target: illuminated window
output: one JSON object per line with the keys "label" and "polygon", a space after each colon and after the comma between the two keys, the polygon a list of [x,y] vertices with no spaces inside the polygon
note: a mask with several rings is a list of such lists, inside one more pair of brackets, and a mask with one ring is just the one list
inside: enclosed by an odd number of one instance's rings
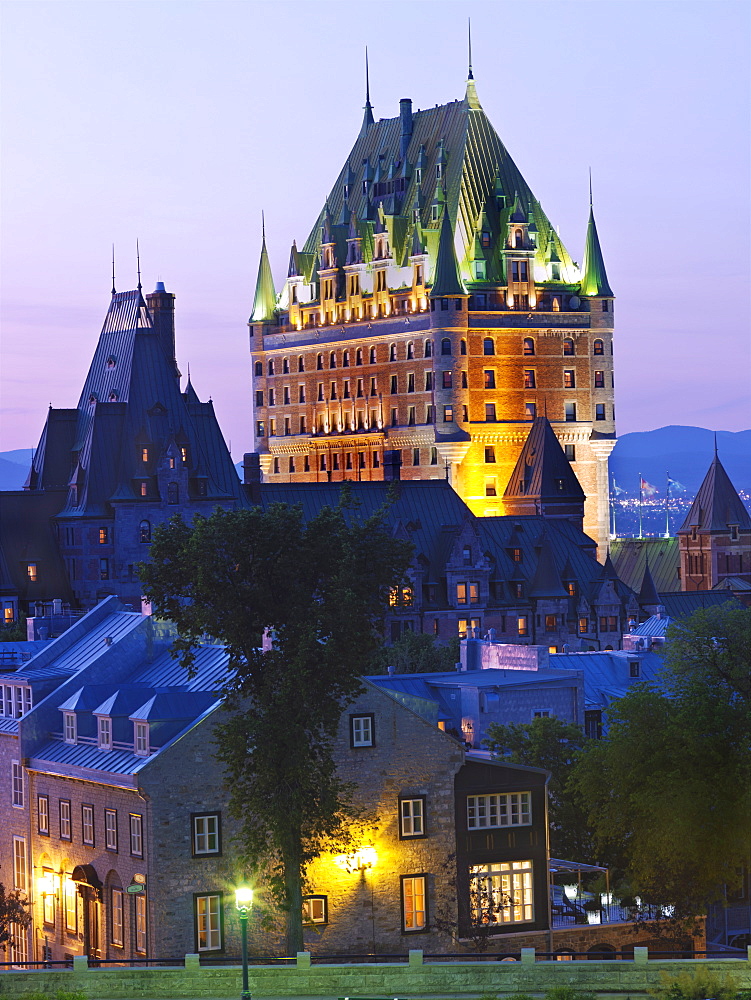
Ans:
{"label": "illuminated window", "polygon": [[123,947],[124,909],[124,897],[121,889],[113,888],[111,891],[111,942],[114,946]]}
{"label": "illuminated window", "polygon": [[456,597],[458,605],[467,605],[467,586],[466,582],[462,582],[456,584]]}
{"label": "illuminated window", "polygon": [[530,792],[519,792],[467,796],[467,828],[471,830],[498,828],[513,826],[530,825],[532,821],[531,812],[531,799]]}
{"label": "illuminated window", "polygon": [[593,356],[602,356],[605,354],[604,347],[604,342],[600,339],[596,339],[593,343]]}
{"label": "illuminated window", "polygon": [[442,385],[443,389],[452,387],[452,371],[444,371],[442,374]]}
{"label": "illuminated window", "polygon": [[533,861],[520,861],[508,863],[495,863],[471,866],[469,870],[470,878],[470,900],[473,923],[487,927],[534,921],[533,878]]}
{"label": "illuminated window", "polygon": [[222,893],[195,896],[195,921],[196,947],[198,952],[214,951],[221,950],[223,946],[223,922]]}
{"label": "illuminated window", "polygon": [[574,370],[564,370],[564,388],[575,388],[575,374]]}
{"label": "illuminated window", "polygon": [[142,893],[135,896],[135,948],[136,952],[145,954],[147,943],[146,906],[146,898]]}
{"label": "illuminated window", "polygon": [[403,932],[425,931],[427,927],[426,875],[414,875],[410,876],[401,876],[403,927]]}
{"label": "illuminated window", "polygon": [[[517,634],[520,636],[526,636],[529,634],[528,627],[528,617],[525,615],[521,615],[517,617]],[[521,594],[517,592],[517,596],[521,596]]]}
{"label": "illuminated window", "polygon": [[13,857],[14,861],[13,878],[13,889],[26,892],[28,887],[27,884],[28,879],[26,842],[24,838],[16,836],[13,839]]}
{"label": "illuminated window", "polygon": [[399,800],[399,813],[400,835],[401,839],[425,837],[425,796],[412,798],[404,798]]}
{"label": "illuminated window", "polygon": [[535,370],[524,370],[524,383],[523,381],[524,388],[536,388]]}
{"label": "illuminated window", "polygon": [[604,371],[594,371],[594,388],[604,388]]}
{"label": "illuminated window", "polygon": [[574,343],[573,339],[567,338],[563,340],[563,356],[574,356],[575,352]]}
{"label": "illuminated window", "polygon": [[374,746],[374,716],[371,712],[367,714],[350,715],[350,739],[352,747],[370,747]]}
{"label": "illuminated window", "polygon": [[79,896],[76,883],[66,878],[64,885],[64,898],[65,924],[66,930],[75,933],[77,930],[77,922],[78,902]]}
{"label": "illuminated window", "polygon": [[444,413],[443,420],[445,423],[453,421],[453,406],[444,406]]}
{"label": "illuminated window", "polygon": [[328,921],[328,915],[327,896],[323,895],[303,896],[302,905],[303,924],[326,924]]}
{"label": "illuminated window", "polygon": [[27,563],[27,573],[28,579],[32,582],[37,582],[37,563]]}
{"label": "illuminated window", "polygon": [[550,615],[545,615],[545,628],[546,632],[555,632],[557,629],[557,616],[554,614]]}
{"label": "illuminated window", "polygon": [[484,372],[484,389],[496,389],[495,373],[495,369],[485,369]]}

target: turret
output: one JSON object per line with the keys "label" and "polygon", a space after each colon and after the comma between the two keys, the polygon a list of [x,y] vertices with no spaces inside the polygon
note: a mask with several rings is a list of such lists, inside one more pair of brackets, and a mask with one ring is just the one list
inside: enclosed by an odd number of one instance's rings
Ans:
{"label": "turret", "polygon": [[276,297],[265,239],[265,221],[262,221],[262,246],[253,306],[249,321],[249,325],[272,322],[276,307]]}

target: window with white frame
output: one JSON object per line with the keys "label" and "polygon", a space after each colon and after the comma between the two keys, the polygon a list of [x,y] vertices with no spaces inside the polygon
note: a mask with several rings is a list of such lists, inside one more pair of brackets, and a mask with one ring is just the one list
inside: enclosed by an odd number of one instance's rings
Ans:
{"label": "window with white frame", "polygon": [[136,856],[143,856],[143,838],[142,815],[130,813],[130,854]]}
{"label": "window with white frame", "polygon": [[98,745],[100,749],[112,750],[112,734],[111,717],[101,716],[97,719],[98,725]]}
{"label": "window with white frame", "polygon": [[47,795],[39,795],[37,802],[37,816],[38,834],[45,836],[49,836],[50,832],[49,823],[49,799]]}
{"label": "window with white frame", "polygon": [[92,846],[94,845],[94,809],[93,805],[87,804],[82,804],[82,843]]}
{"label": "window with white frame", "polygon": [[4,685],[3,688],[4,693],[3,704],[4,705],[3,712],[4,716],[11,718],[13,718],[13,688],[8,685]]}
{"label": "window with white frame", "polygon": [[303,924],[326,924],[328,921],[328,903],[326,895],[312,895],[303,898],[302,906]]}
{"label": "window with white frame", "polygon": [[425,796],[410,798],[399,799],[400,835],[401,839],[425,837]]}
{"label": "window with white frame", "polygon": [[405,933],[427,930],[427,908],[426,885],[427,878],[425,874],[401,876],[402,902],[402,928]]}
{"label": "window with white frame", "polygon": [[64,886],[64,899],[65,921],[66,930],[72,933],[76,933],[77,929],[77,923],[78,901],[79,897],[76,884],[71,879],[66,879]]}
{"label": "window with white frame", "polygon": [[27,856],[26,841],[23,837],[13,836],[13,873],[14,877],[13,888],[24,892],[28,891]]}
{"label": "window with white frame", "polygon": [[108,851],[118,852],[118,835],[117,814],[116,810],[107,808],[105,811],[105,846]]}
{"label": "window with white frame", "polygon": [[495,863],[473,866],[469,868],[470,906],[473,923],[485,926],[502,925],[534,921],[533,880],[533,865],[531,860],[506,863]]}
{"label": "window with white frame", "polygon": [[142,894],[135,895],[135,951],[145,954],[147,946],[146,904],[146,897]]}
{"label": "window with white frame", "polygon": [[8,934],[9,932],[7,958],[14,966],[24,965],[28,960],[28,931],[20,922],[10,922],[8,926]]}
{"label": "window with white frame", "polygon": [[20,761],[12,761],[11,767],[12,801],[13,807],[23,809],[25,804],[23,769]]}
{"label": "window with white frame", "polygon": [[[55,920],[55,892],[42,892],[43,922],[45,925],[54,926]],[[54,886],[55,876],[51,869],[45,868],[43,871],[43,879],[51,881]]]}
{"label": "window with white frame", "polygon": [[211,813],[209,814],[193,814],[192,819],[192,847],[194,856],[217,855],[221,853],[220,823],[220,813]]}
{"label": "window with white frame", "polygon": [[222,937],[222,893],[195,896],[195,918],[196,948],[198,952],[221,950],[223,946]]}
{"label": "window with white frame", "polygon": [[467,826],[469,830],[498,828],[531,824],[530,792],[497,793],[467,796]]}
{"label": "window with white frame", "polygon": [[374,715],[370,712],[369,714],[350,715],[350,725],[351,747],[372,747],[374,744]]}
{"label": "window with white frame", "polygon": [[124,943],[124,936],[123,932],[124,924],[124,901],[123,890],[114,887],[111,891],[111,943],[115,946],[122,947]]}
{"label": "window with white frame", "polygon": [[63,712],[64,736],[64,742],[71,744],[75,744],[77,741],[77,724],[75,712]]}
{"label": "window with white frame", "polygon": [[59,802],[59,833],[61,839],[68,840],[72,840],[71,805],[70,800],[61,799]]}
{"label": "window with white frame", "polygon": [[148,756],[150,752],[149,737],[149,723],[142,721],[136,721],[134,724],[134,750],[136,755],[143,756]]}

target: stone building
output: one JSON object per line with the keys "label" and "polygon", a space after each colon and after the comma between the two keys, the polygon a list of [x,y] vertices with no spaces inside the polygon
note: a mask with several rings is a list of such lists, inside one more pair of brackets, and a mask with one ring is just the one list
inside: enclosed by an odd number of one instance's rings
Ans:
{"label": "stone building", "polygon": [[[227,674],[227,653],[210,643],[199,649],[190,680],[170,655],[172,629],[108,598],[4,681],[13,694],[0,719],[0,755],[7,780],[0,804],[6,835],[0,846],[0,863],[11,885],[30,894],[34,918],[28,932],[14,927],[10,960],[62,960],[81,953],[103,960],[179,957],[188,952],[237,956],[239,945],[233,890],[243,879],[221,769],[212,756],[212,734],[223,713],[218,688]],[[310,894],[305,900],[306,948],[332,953],[401,952],[413,947],[452,952],[478,923],[499,934],[548,928],[546,772],[474,760],[461,743],[385,691],[365,681],[362,693],[344,712],[334,750],[340,774],[357,785],[357,801],[371,818],[360,849],[347,856],[322,856],[309,870]],[[255,920],[251,946],[260,954],[281,953],[282,936]]]}
{"label": "stone building", "polygon": [[406,479],[447,478],[475,514],[493,516],[509,512],[505,490],[535,416],[546,413],[586,494],[584,526],[605,555],[608,535],[608,457],[615,443],[613,375],[613,293],[608,282],[591,205],[582,267],[576,265],[482,109],[470,68],[464,100],[415,112],[410,99],[401,100],[398,116],[375,121],[368,98],[361,130],[302,248],[293,243],[283,289],[276,295],[264,236],[253,309],[249,320],[255,414],[255,443],[267,482],[300,482],[383,479],[386,451],[400,451]]}

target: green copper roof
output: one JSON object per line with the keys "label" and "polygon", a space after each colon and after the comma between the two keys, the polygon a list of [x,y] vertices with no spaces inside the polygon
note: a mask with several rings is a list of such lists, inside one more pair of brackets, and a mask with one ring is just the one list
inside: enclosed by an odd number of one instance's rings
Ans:
{"label": "green copper roof", "polygon": [[[538,263],[545,264],[551,253],[560,259],[563,280],[577,281],[579,271],[477,100],[473,85],[463,100],[412,113],[412,130],[406,152],[407,170],[401,157],[402,116],[378,120],[361,130],[328,196],[328,206],[334,220],[340,218],[346,190],[348,206],[360,223],[363,240],[363,260],[369,261],[369,238],[380,202],[387,218],[407,219],[409,225],[393,228],[392,253],[399,264],[406,263],[412,248],[412,212],[418,207],[423,241],[434,263],[442,217],[431,210],[443,188],[454,241],[460,276],[465,284],[474,282],[471,265],[478,222],[485,214],[490,238],[486,251],[488,280],[502,280],[501,254],[514,201],[526,222],[531,222],[538,233],[551,235],[538,241]],[[300,252],[315,255],[319,246],[324,206]],[[387,168],[393,164],[401,167],[390,181]],[[380,163],[379,180],[374,178]]]}
{"label": "green copper roof", "polygon": [[459,296],[467,294],[460,275],[455,252],[453,234],[448,212],[444,207],[440,237],[431,293],[431,297],[452,296]]}
{"label": "green copper roof", "polygon": [[589,296],[613,296],[607,277],[597,232],[592,206],[590,204],[590,211],[584,255],[583,274],[581,286],[581,294]]}
{"label": "green copper roof", "polygon": [[262,246],[253,307],[249,322],[254,323],[270,321],[273,317],[276,305],[276,295],[266,245],[264,232],[262,240]]}

